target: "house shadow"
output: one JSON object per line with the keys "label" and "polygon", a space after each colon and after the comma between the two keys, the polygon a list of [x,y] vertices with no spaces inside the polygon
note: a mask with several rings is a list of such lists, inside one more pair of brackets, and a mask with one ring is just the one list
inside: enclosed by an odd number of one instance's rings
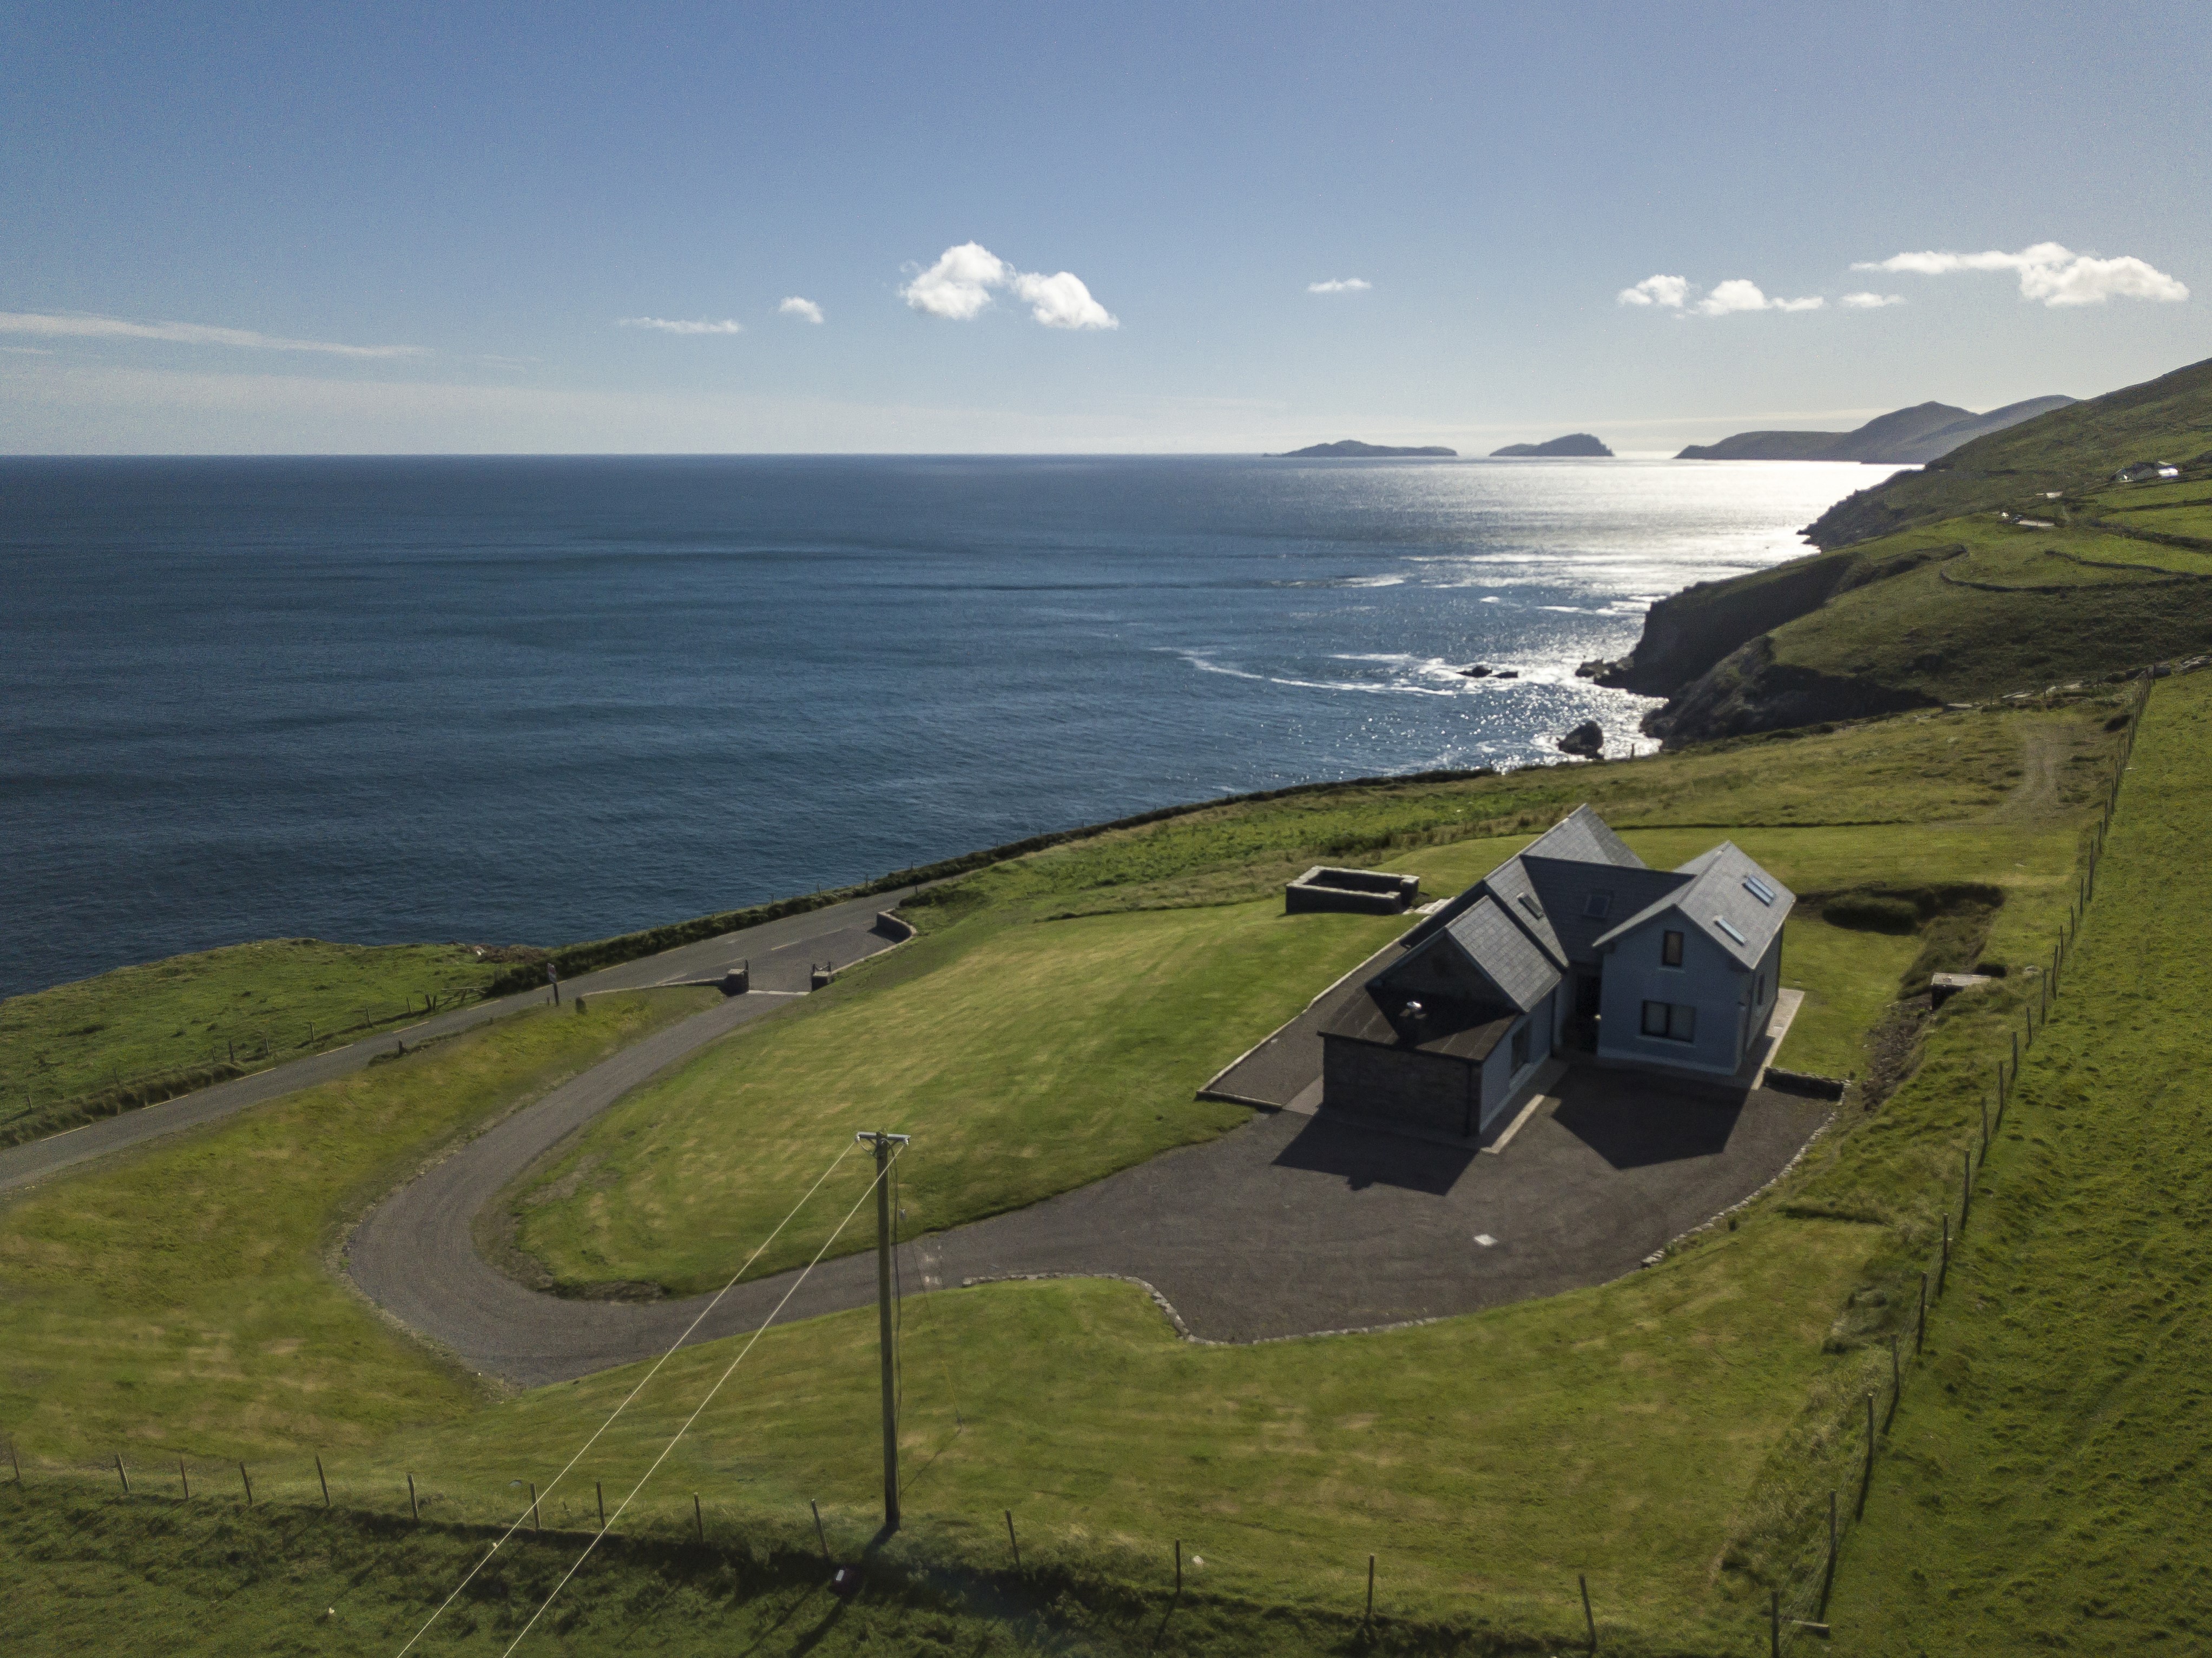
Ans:
{"label": "house shadow", "polygon": [[1680,1090],[1643,1078],[1584,1071],[1576,1077],[1551,1115],[1553,1122],[1587,1145],[1616,1170],[1718,1155],[1726,1149],[1744,1108],[1744,1099]]}
{"label": "house shadow", "polygon": [[1274,1167],[1340,1176],[1354,1192],[1381,1185],[1440,1196],[1451,1191],[1477,1155],[1476,1151],[1411,1137],[1331,1119],[1324,1114],[1311,1118],[1273,1160]]}

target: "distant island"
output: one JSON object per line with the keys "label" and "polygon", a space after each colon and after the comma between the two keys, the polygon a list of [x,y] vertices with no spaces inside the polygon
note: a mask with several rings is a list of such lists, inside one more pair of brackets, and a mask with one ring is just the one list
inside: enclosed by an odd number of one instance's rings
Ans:
{"label": "distant island", "polygon": [[1980,415],[1962,408],[1931,401],[1884,415],[1852,431],[1766,431],[1737,434],[1712,445],[1686,446],[1676,459],[1723,460],[1837,460],[1869,464],[1917,465],[1934,460],[1969,441],[2000,431],[2075,403],[2071,397],[2051,395],[2020,402]]}
{"label": "distant island", "polygon": [[1492,458],[1547,458],[1566,457],[1588,458],[1612,458],[1613,452],[1595,436],[1586,433],[1577,433],[1535,444],[1514,444],[1492,452]]}
{"label": "distant island", "polygon": [[1442,446],[1380,446],[1348,440],[1317,445],[1267,458],[1316,459],[1431,457],[1437,458],[1456,458],[1456,451]]}

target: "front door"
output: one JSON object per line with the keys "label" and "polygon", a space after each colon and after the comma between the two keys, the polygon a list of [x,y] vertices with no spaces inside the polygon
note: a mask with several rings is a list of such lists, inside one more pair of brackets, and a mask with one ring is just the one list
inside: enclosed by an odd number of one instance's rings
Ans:
{"label": "front door", "polygon": [[1596,973],[1581,972],[1577,975],[1573,1017],[1570,1025],[1569,1040],[1573,1046],[1587,1051],[1595,1051],[1598,1042],[1601,1001],[1601,977]]}

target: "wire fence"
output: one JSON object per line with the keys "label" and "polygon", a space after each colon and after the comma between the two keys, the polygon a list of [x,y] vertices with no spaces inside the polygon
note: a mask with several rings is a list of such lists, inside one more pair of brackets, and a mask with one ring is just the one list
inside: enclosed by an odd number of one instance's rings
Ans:
{"label": "wire fence", "polygon": [[2018,1077],[2061,995],[2081,924],[2096,894],[2097,879],[2145,708],[2159,671],[2141,678],[2102,793],[2101,804],[2065,920],[2054,932],[2047,958],[2035,964],[2036,987],[2027,994],[2006,1045],[1995,1057],[1974,1117],[1968,1120],[1955,1194],[1940,1209],[1940,1236],[1918,1275],[1909,1325],[1891,1333],[1887,1349],[1863,1349],[1849,1374],[1852,1382],[1811,1436],[1810,1461],[1833,1478],[1822,1497],[1815,1485],[1809,1514],[1802,1503],[1787,1529],[1813,1539],[1770,1593],[1770,1649],[1778,1658],[1806,1638],[1828,1636],[1827,1611],[1843,1542],[1863,1518],[1877,1461],[1908,1383],[1917,1372],[1926,1340],[1929,1317],[1945,1293],[1953,1255],[1967,1230],[1977,1190],[1987,1184],[1986,1160],[2017,1087]]}

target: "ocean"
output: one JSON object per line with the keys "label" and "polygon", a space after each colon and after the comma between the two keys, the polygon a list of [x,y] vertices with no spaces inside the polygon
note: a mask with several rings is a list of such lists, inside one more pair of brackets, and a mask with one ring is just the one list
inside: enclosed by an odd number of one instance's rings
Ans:
{"label": "ocean", "polygon": [[[1795,530],[1885,469],[1813,463],[1285,461],[1248,458],[925,458],[0,459],[0,995],[18,993],[125,963],[264,936],[557,944],[860,878],[1018,837],[1219,794],[1364,774],[1558,761],[1553,738],[1592,717],[1624,753],[1647,701],[1576,679],[1577,663],[1626,652],[1653,598],[1807,551]],[[1512,679],[1462,677],[1475,662],[1519,671]]]}

